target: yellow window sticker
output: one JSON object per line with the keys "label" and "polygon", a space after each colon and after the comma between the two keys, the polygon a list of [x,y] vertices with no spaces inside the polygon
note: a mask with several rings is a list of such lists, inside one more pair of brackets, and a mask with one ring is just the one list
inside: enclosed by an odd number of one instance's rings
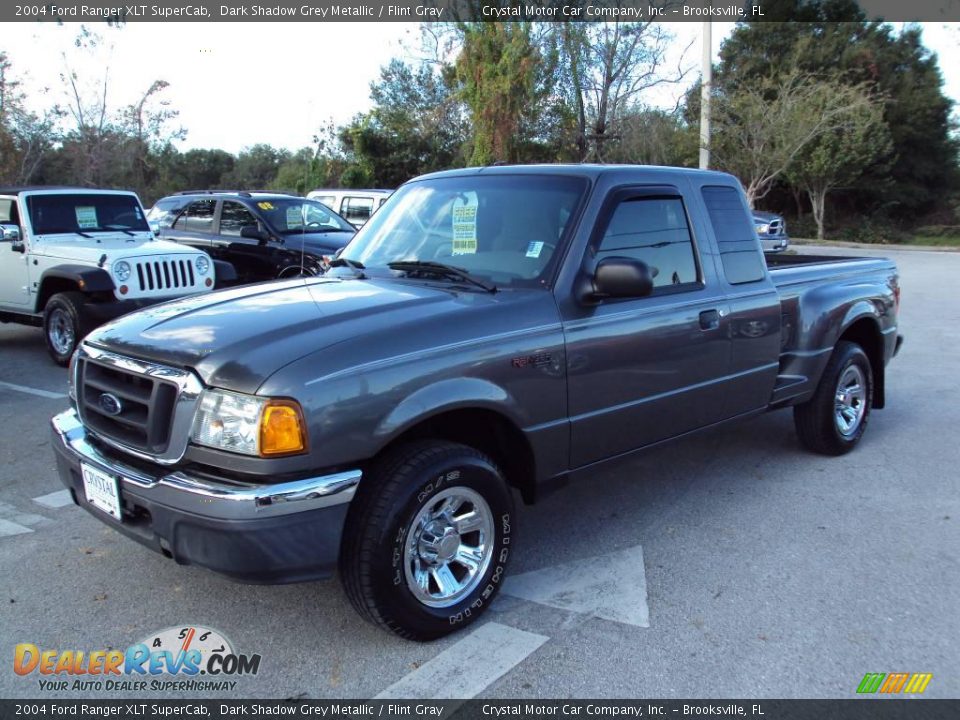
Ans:
{"label": "yellow window sticker", "polygon": [[266,201],[262,201],[257,203],[259,208],[266,211],[274,209],[274,205],[270,202]]}
{"label": "yellow window sticker", "polygon": [[78,229],[90,229],[99,227],[96,211],[96,207],[92,206],[76,206],[75,212]]}
{"label": "yellow window sticker", "polygon": [[477,201],[475,193],[469,193],[454,201],[452,212],[452,255],[477,254],[477,234],[476,230],[477,212]]}

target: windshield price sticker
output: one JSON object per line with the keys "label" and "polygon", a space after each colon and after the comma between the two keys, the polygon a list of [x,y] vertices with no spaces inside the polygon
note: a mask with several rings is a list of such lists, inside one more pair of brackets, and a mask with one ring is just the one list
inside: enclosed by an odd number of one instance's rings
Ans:
{"label": "windshield price sticker", "polygon": [[477,254],[477,235],[476,230],[477,204],[475,199],[465,197],[455,201],[452,211],[452,255]]}
{"label": "windshield price sticker", "polygon": [[300,205],[286,208],[286,224],[288,229],[300,228],[304,225],[303,216]]}
{"label": "windshield price sticker", "polygon": [[542,241],[531,241],[528,246],[526,253],[526,257],[531,258],[539,258],[543,248],[544,244]]}
{"label": "windshield price sticker", "polygon": [[98,228],[98,223],[96,211],[96,207],[92,206],[76,206],[75,211],[78,229]]}

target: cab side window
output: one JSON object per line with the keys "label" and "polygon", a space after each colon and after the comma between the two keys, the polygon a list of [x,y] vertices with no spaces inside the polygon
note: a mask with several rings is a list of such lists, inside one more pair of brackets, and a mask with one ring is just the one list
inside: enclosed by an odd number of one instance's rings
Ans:
{"label": "cab side window", "polygon": [[365,222],[369,219],[373,212],[374,206],[373,198],[355,197],[345,197],[341,206],[341,213],[344,218],[351,222]]}
{"label": "cab side window", "polygon": [[216,204],[216,200],[201,200],[193,203],[179,217],[174,224],[175,229],[208,234],[212,233],[214,215]]}
{"label": "cab side window", "polygon": [[731,186],[704,186],[701,192],[716,239],[725,277],[729,283],[736,285],[764,280],[766,263],[757,239],[756,230],[739,192]]}
{"label": "cab side window", "polygon": [[699,286],[698,267],[683,202],[680,198],[642,197],[624,200],[616,206],[597,251],[597,259],[601,260],[607,257],[627,257],[643,261],[654,275],[654,289],[670,286]]}
{"label": "cab side window", "polygon": [[258,227],[258,223],[256,217],[245,207],[239,203],[231,201],[224,201],[221,212],[219,231],[220,235],[235,236],[239,237],[241,234],[241,229],[246,226]]}

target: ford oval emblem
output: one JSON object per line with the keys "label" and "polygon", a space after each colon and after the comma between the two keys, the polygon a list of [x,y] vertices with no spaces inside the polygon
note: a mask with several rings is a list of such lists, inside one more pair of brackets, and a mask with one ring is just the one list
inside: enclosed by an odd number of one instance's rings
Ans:
{"label": "ford oval emblem", "polygon": [[107,414],[111,416],[117,416],[122,412],[123,406],[120,399],[116,396],[110,393],[104,393],[99,396],[98,403],[99,407]]}

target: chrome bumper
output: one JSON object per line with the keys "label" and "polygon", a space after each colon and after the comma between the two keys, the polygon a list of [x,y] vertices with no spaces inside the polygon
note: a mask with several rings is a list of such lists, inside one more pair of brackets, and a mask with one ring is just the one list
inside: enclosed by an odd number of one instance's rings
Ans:
{"label": "chrome bumper", "polygon": [[362,476],[361,470],[351,470],[279,484],[249,485],[226,480],[218,481],[202,478],[180,471],[154,476],[123,462],[107,456],[89,441],[87,432],[81,423],[75,410],[70,409],[53,417],[51,421],[55,436],[62,445],[55,449],[73,461],[87,463],[119,479],[121,494],[184,512],[209,518],[227,520],[252,520],[300,513],[349,503],[353,498]]}

